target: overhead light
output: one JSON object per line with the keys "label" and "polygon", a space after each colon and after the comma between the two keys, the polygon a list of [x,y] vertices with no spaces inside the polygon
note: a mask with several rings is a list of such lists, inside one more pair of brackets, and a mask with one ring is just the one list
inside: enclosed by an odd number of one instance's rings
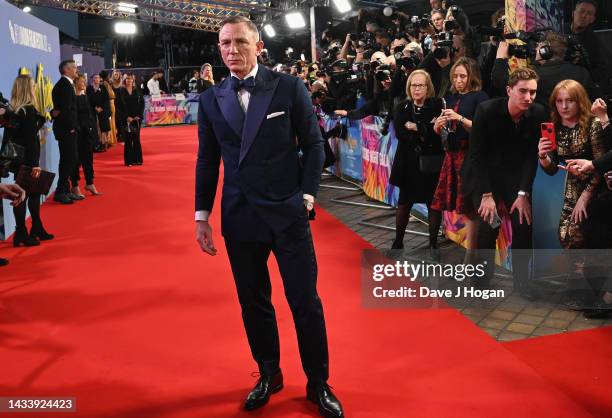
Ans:
{"label": "overhead light", "polygon": [[333,2],[337,9],[340,13],[345,13],[351,10],[352,8],[351,4],[350,4],[349,0],[333,0]]}
{"label": "overhead light", "polygon": [[383,15],[387,17],[390,17],[393,13],[393,8],[390,6],[386,6],[383,10]]}
{"label": "overhead light", "polygon": [[116,8],[119,11],[130,14],[135,14],[138,6],[134,4],[130,3],[119,2]]}
{"label": "overhead light", "polygon": [[263,29],[267,36],[271,38],[274,37],[275,37],[276,33],[274,28],[271,24],[268,24],[264,25]]}
{"label": "overhead light", "polygon": [[302,14],[298,12],[292,12],[287,14],[284,16],[289,27],[293,29],[303,28],[307,25]]}
{"label": "overhead light", "polygon": [[23,12],[28,13],[30,13],[32,9],[31,8],[30,6],[26,6],[22,8]]}
{"label": "overhead light", "polygon": [[114,26],[114,29],[117,34],[128,35],[132,35],[136,33],[136,25],[132,22],[116,22]]}

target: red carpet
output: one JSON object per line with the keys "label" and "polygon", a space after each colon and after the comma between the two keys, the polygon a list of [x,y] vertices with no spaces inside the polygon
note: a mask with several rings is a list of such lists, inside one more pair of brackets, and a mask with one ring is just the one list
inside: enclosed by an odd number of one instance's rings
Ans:
{"label": "red carpet", "polygon": [[[41,210],[46,227],[59,238],[35,248],[12,249],[7,242],[0,247],[0,253],[12,262],[0,272],[0,396],[76,396],[78,413],[48,416],[164,418],[283,417],[318,417],[316,408],[305,400],[305,382],[299,362],[295,334],[276,268],[273,277],[282,348],[282,365],[286,386],[264,409],[253,413],[240,412],[240,402],[256,380],[249,375],[256,368],[250,356],[241,322],[240,311],[220,234],[215,241],[221,253],[214,258],[202,255],[194,239],[193,210],[194,165],[197,144],[195,127],[146,129],[143,133],[144,167],[123,167],[120,146],[96,158],[96,184],[105,196],[88,198],[69,207],[49,202]],[[331,382],[344,404],[347,417],[424,417],[459,418],[592,417],[576,392],[540,376],[539,370],[491,338],[454,310],[363,310],[360,298],[360,251],[370,246],[333,217],[319,209],[313,231],[319,263],[319,288],[326,314],[330,344]],[[611,359],[584,342],[583,350],[609,372]],[[574,365],[563,374],[569,385],[576,371]],[[218,207],[212,218],[219,234]],[[566,360],[560,360],[559,368],[569,365]]]}
{"label": "red carpet", "polygon": [[612,398],[610,394],[612,383],[611,365],[612,361],[612,333],[610,327],[577,332],[567,333],[526,340],[510,342],[503,345],[530,366],[538,373],[586,408],[590,412],[595,416],[603,418],[612,416]]}

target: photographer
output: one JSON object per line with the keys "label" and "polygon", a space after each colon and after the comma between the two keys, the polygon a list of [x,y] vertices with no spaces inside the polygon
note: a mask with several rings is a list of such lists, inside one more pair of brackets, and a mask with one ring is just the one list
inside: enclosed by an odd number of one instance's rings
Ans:
{"label": "photographer", "polygon": [[450,87],[450,70],[453,57],[452,47],[443,46],[439,47],[434,47],[433,51],[428,54],[417,68],[427,71],[431,77],[434,88],[434,95],[438,97],[444,97],[447,93]]}
{"label": "photographer", "polygon": [[401,53],[395,53],[394,57],[396,64],[396,69],[392,77],[391,94],[394,101],[403,100],[406,96],[406,92],[405,87],[409,74],[418,67],[423,58],[422,49],[418,43],[410,43],[404,47]]}
{"label": "photographer", "polygon": [[[584,67],[578,66],[564,60],[567,50],[567,40],[562,35],[549,31],[542,42],[537,43],[535,54],[536,65],[535,70],[540,78],[537,91],[536,102],[548,107],[548,100],[555,86],[561,81],[567,79],[575,80],[585,87],[589,95],[593,99],[599,96],[598,88],[592,81],[588,71]],[[503,40],[499,45],[497,52],[497,57],[493,66],[492,75],[492,85],[499,92],[507,82],[509,65],[509,44]]]}
{"label": "photographer", "polygon": [[391,86],[391,82],[390,69],[388,65],[379,65],[374,73],[373,81],[374,79],[373,97],[362,106],[360,108],[348,111],[340,109],[334,112],[338,116],[347,117],[352,120],[362,119],[370,115],[377,115],[390,118],[393,104],[390,90]]}
{"label": "photographer", "polygon": [[570,27],[571,39],[582,46],[586,52],[586,57],[574,57],[578,60],[574,63],[585,66],[589,71],[593,80],[598,83],[607,86],[609,82],[610,72],[606,67],[607,65],[604,53],[605,49],[592,30],[592,24],[595,22],[597,13],[597,3],[592,0],[578,0],[572,14],[572,21]]}

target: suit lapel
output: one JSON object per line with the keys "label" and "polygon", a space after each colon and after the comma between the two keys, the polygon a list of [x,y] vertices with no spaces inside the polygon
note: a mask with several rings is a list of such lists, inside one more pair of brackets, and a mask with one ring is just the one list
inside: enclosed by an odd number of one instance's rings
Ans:
{"label": "suit lapel", "polygon": [[242,129],[244,121],[244,113],[238,101],[237,95],[235,91],[229,87],[230,83],[227,79],[223,85],[216,88],[214,88],[216,100],[224,117],[233,131],[234,131],[239,138],[242,137],[243,129]]}
{"label": "suit lapel", "polygon": [[270,80],[266,80],[268,74],[266,74],[267,69],[260,67],[256,85],[250,97],[246,117],[245,125],[242,133],[242,137],[239,164],[241,163],[252,145],[263,121],[270,104],[279,81],[279,78],[273,78]]}

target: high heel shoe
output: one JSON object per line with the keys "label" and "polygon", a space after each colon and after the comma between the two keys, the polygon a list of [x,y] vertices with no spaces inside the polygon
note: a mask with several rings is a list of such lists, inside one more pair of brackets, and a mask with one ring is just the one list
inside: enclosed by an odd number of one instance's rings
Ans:
{"label": "high heel shoe", "polygon": [[102,195],[104,194],[100,192],[96,189],[95,185],[92,184],[90,185],[85,186],[85,190],[89,191],[92,195]]}
{"label": "high heel shoe", "polygon": [[78,197],[79,198],[85,198],[85,197],[81,192],[79,187],[78,186],[71,188],[71,193]]}
{"label": "high heel shoe", "polygon": [[31,229],[30,233],[30,237],[34,239],[38,239],[39,241],[43,241],[50,240],[54,239],[54,235],[47,232],[42,226],[38,227],[33,226]]}
{"label": "high heel shoe", "polygon": [[40,242],[34,238],[28,235],[27,229],[23,228],[24,229],[16,229],[13,239],[13,246],[18,247],[22,244],[27,247],[40,245]]}
{"label": "high heel shoe", "polygon": [[391,249],[404,249],[404,247],[403,242],[400,242],[396,240],[394,240],[392,244]]}

